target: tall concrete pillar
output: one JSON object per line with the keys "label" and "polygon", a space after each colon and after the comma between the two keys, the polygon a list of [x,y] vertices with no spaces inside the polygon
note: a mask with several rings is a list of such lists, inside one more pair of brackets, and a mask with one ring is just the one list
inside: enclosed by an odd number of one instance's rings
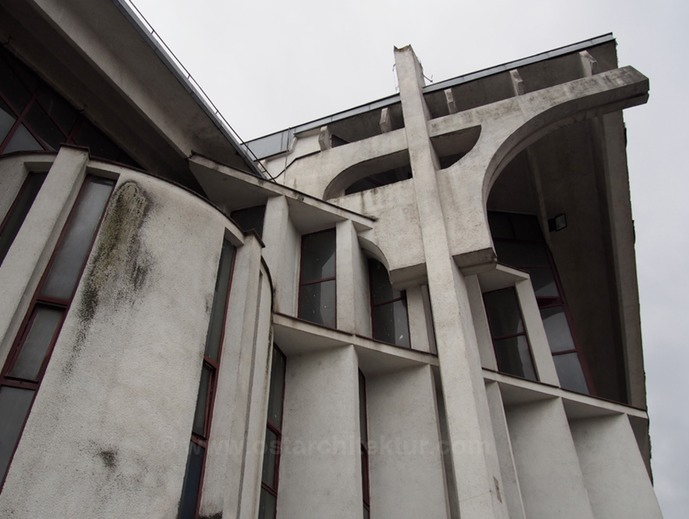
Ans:
{"label": "tall concrete pillar", "polygon": [[423,97],[423,75],[421,66],[410,46],[395,50],[396,66],[419,217],[432,305],[444,400],[447,408],[448,433],[456,488],[448,489],[452,499],[457,499],[462,519],[508,517],[507,508],[497,492],[501,478],[491,426],[486,394],[465,279],[451,257],[436,175],[439,165],[429,137],[428,127],[429,113]]}

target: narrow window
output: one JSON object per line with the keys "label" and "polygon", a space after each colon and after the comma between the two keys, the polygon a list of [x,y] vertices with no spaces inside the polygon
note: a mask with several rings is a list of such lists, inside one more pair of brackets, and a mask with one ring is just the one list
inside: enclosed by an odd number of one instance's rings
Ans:
{"label": "narrow window", "polygon": [[372,336],[377,340],[405,347],[410,347],[409,329],[406,292],[395,290],[390,283],[388,273],[384,266],[376,260],[369,259],[369,270]]}
{"label": "narrow window", "polygon": [[298,314],[299,318],[333,328],[336,328],[336,278],[335,259],[336,241],[334,228],[303,236],[302,241]]}
{"label": "narrow window", "polygon": [[591,385],[586,375],[584,362],[574,340],[570,325],[569,313],[560,285],[556,268],[543,237],[538,221],[535,216],[509,213],[488,212],[489,222],[499,262],[519,269],[529,273],[555,366],[562,388],[583,393],[591,393]]}
{"label": "narrow window", "polygon": [[114,185],[114,181],[88,176],[85,181],[67,221],[15,341],[0,375],[0,489],[3,484],[35,395],[39,388],[65,316],[71,303],[105,209]]}
{"label": "narrow window", "polygon": [[537,380],[529,344],[526,334],[515,288],[506,288],[484,294],[484,301],[499,371],[531,380]]}
{"label": "narrow window", "polygon": [[228,303],[235,252],[235,249],[226,239],[223,244],[218,270],[205,347],[196,406],[194,417],[186,470],[179,507],[178,519],[192,519],[197,516],[200,498],[211,424],[213,406],[217,384],[217,375],[221,358],[225,319]]}
{"label": "narrow window", "polygon": [[359,404],[360,426],[361,459],[362,481],[363,509],[363,518],[368,519],[370,516],[370,491],[369,468],[368,441],[367,410],[366,387],[366,382],[363,373],[359,370]]}
{"label": "narrow window", "polygon": [[0,225],[0,266],[20,229],[39,191],[46,176],[46,173],[29,173],[9,211]]}
{"label": "narrow window", "polygon": [[267,420],[262,473],[261,492],[258,519],[272,519],[276,518],[281,438],[282,434],[282,424],[286,359],[283,354],[275,344],[273,348]]}

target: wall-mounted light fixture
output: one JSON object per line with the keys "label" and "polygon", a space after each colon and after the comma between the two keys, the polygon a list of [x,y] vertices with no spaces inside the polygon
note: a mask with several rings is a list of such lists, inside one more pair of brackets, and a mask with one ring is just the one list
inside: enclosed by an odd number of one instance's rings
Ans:
{"label": "wall-mounted light fixture", "polygon": [[561,213],[548,220],[549,231],[551,232],[555,231],[555,232],[563,230],[567,227],[567,219],[566,214]]}

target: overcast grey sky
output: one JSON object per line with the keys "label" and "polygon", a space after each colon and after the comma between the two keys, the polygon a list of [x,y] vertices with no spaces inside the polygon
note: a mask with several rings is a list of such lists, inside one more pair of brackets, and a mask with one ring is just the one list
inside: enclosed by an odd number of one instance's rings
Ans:
{"label": "overcast grey sky", "polygon": [[241,137],[247,140],[395,93],[392,46],[412,45],[423,64],[426,76],[438,81],[611,32],[617,37],[620,65],[632,65],[651,79],[650,103],[624,111],[628,134],[628,156],[635,223],[655,484],[666,519],[684,519],[689,509],[689,418],[685,404],[689,382],[683,363],[689,363],[689,318],[684,294],[689,291],[687,268],[689,232],[682,229],[689,213],[689,178],[683,150],[688,146],[689,105],[679,94],[689,86],[689,2],[680,0],[566,0],[479,1],[415,0],[351,0],[347,2],[251,0],[241,2],[224,0],[134,0],[135,4],[188,69]]}

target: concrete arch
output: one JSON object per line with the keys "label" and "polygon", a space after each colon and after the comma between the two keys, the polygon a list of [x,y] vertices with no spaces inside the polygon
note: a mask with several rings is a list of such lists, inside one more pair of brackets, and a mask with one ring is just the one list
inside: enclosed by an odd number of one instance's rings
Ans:
{"label": "concrete arch", "polygon": [[[546,97],[543,106],[535,106],[530,102],[535,96],[523,96],[524,103],[519,102],[519,108],[523,110],[525,103],[532,109],[525,113],[526,117],[516,124],[495,148],[484,171],[482,197],[484,209],[492,186],[507,164],[520,152],[546,135],[564,126],[625,108],[645,103],[648,96],[648,79],[630,66],[574,81],[567,85],[560,85],[550,88],[554,95]],[[592,87],[588,85],[593,82],[598,84]]]}

